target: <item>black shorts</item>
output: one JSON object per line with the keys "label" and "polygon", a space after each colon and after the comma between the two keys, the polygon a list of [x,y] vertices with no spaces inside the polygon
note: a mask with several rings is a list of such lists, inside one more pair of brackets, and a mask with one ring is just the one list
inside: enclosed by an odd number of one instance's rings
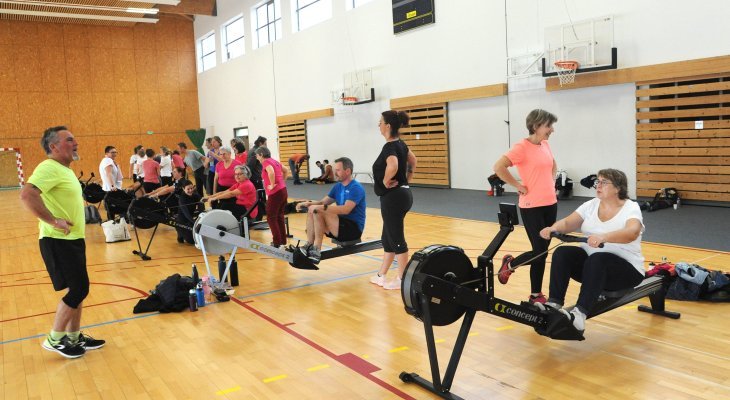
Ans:
{"label": "black shorts", "polygon": [[340,215],[339,218],[339,222],[338,233],[337,237],[327,233],[327,236],[338,241],[342,242],[346,241],[350,241],[361,238],[362,232],[356,222],[350,219]]}
{"label": "black shorts", "polygon": [[52,238],[47,237],[39,239],[40,251],[53,285],[55,291],[59,291],[71,287],[88,287],[89,281],[86,265],[85,243],[85,239],[68,240]]}

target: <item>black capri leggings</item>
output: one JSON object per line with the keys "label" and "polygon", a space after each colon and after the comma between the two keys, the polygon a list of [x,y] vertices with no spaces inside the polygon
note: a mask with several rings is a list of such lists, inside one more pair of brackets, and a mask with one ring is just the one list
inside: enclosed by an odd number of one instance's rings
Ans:
{"label": "black capri leggings", "polygon": [[583,248],[574,246],[564,246],[556,249],[552,256],[549,301],[563,305],[570,278],[582,283],[577,303],[579,310],[588,315],[602,291],[607,290],[613,291],[635,287],[644,279],[644,275],[640,273],[633,265],[623,258],[615,254],[604,252],[595,253],[589,256]]}
{"label": "black capri leggings", "polygon": [[86,266],[85,243],[84,239],[69,240],[44,237],[39,240],[40,251],[55,290],[59,291],[68,288],[69,290],[62,300],[69,307],[77,309],[89,293],[89,280]]}
{"label": "black capri leggings", "polygon": [[408,252],[408,248],[404,234],[404,220],[405,216],[412,206],[413,200],[410,188],[400,187],[390,191],[380,197],[381,209],[381,214],[383,221],[382,235],[381,235],[384,251],[390,253],[400,254]]}
{"label": "black capri leggings", "polygon": [[[548,227],[555,223],[557,214],[557,204],[531,208],[520,208],[520,212],[523,224],[531,244],[532,250],[516,257],[511,263],[512,266],[517,266],[529,260],[548,249],[550,240],[546,240],[540,237],[539,233],[543,228]],[[542,291],[542,286],[547,254],[547,253],[530,262],[530,271],[531,293],[538,293]]]}

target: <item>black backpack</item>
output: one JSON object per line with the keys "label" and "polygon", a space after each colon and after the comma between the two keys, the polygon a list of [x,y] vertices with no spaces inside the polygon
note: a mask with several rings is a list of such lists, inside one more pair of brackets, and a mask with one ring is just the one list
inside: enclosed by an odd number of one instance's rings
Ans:
{"label": "black backpack", "polygon": [[641,208],[646,209],[650,212],[658,210],[672,207],[680,202],[680,197],[678,191],[674,188],[662,188],[657,193],[652,201],[648,203],[649,204],[644,203]]}
{"label": "black backpack", "polygon": [[158,311],[162,313],[178,312],[188,308],[189,303],[188,299],[189,291],[194,287],[192,278],[187,276],[181,277],[180,274],[174,274],[161,281],[146,299],[141,299],[134,308],[134,314],[138,313]]}
{"label": "black backpack", "polygon": [[85,223],[88,224],[101,223],[102,221],[100,214],[97,207],[93,204],[89,204],[84,208],[85,218]]}

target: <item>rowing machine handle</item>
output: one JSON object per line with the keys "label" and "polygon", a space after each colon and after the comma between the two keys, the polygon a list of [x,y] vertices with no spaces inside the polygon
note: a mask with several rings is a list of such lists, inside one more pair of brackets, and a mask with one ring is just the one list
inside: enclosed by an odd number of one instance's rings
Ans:
{"label": "rowing machine handle", "polygon": [[[568,242],[587,243],[587,237],[578,236],[560,233],[558,232],[551,232],[550,236],[558,239],[564,242]],[[604,243],[602,243],[597,247],[602,248],[604,247]]]}

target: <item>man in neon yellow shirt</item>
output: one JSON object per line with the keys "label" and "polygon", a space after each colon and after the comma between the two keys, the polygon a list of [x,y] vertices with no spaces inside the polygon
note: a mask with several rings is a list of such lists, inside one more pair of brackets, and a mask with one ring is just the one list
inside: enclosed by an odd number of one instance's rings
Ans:
{"label": "man in neon yellow shirt", "polygon": [[46,129],[41,140],[41,145],[49,158],[38,165],[20,193],[20,198],[26,206],[39,220],[39,235],[40,251],[55,290],[60,291],[68,288],[67,294],[62,298],[57,307],[52,330],[42,343],[44,349],[58,353],[67,358],[75,358],[83,356],[87,350],[100,348],[105,344],[104,340],[95,339],[80,332],[80,323],[83,301],[89,293],[89,280],[86,266],[85,243],[85,220],[81,186],[69,164],[78,158],[77,151],[78,144],[72,134],[64,125]]}

